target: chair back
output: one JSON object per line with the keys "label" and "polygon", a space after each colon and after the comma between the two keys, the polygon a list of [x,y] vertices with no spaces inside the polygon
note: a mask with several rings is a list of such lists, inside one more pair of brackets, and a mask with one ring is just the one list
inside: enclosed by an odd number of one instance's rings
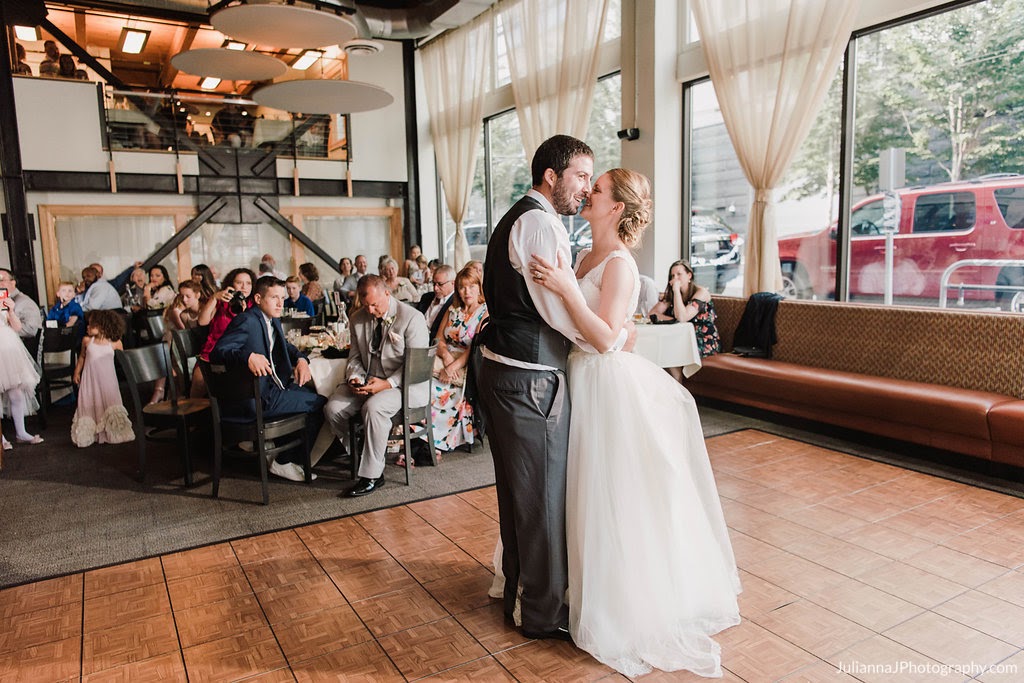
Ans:
{"label": "chair back", "polygon": [[423,348],[406,348],[403,369],[403,393],[407,394],[407,389],[415,385],[432,380],[433,366],[437,348],[436,344]]}
{"label": "chair back", "polygon": [[246,366],[230,366],[212,363],[199,359],[198,363],[205,378],[210,396],[220,401],[243,401],[258,398],[260,394],[258,378],[253,375]]}
{"label": "chair back", "polygon": [[76,327],[70,327],[48,328],[42,328],[42,353],[57,353],[66,351],[77,352],[79,344]]}
{"label": "chair back", "polygon": [[172,414],[177,412],[177,390],[170,376],[170,361],[168,347],[163,343],[122,350],[115,350],[115,359],[124,374],[137,416],[142,414],[143,406],[139,392],[139,385],[155,381],[162,377],[168,380],[165,385],[172,409]]}
{"label": "chair back", "polygon": [[161,341],[166,330],[166,326],[162,310],[147,312],[145,320],[147,333],[151,343],[155,343]]}
{"label": "chair back", "polygon": [[191,383],[191,374],[188,362],[190,358],[196,357],[204,345],[209,330],[205,326],[172,331],[172,359],[176,364],[176,369],[183,380],[188,394]]}

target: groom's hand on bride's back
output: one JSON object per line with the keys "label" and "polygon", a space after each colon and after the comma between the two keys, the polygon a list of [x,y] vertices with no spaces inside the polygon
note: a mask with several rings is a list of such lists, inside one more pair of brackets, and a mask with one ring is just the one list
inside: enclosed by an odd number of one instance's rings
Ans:
{"label": "groom's hand on bride's back", "polygon": [[631,321],[627,321],[624,326],[627,332],[627,338],[622,350],[626,352],[632,352],[634,349],[637,337],[637,332],[635,323]]}

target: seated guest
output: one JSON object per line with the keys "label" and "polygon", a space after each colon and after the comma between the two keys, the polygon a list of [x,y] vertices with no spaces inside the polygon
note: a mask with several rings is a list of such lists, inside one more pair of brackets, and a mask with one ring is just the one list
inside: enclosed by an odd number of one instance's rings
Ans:
{"label": "seated guest", "polygon": [[424,294],[417,304],[417,309],[425,316],[431,339],[435,339],[441,323],[451,304],[455,285],[455,271],[450,265],[441,265],[434,270],[431,293]]}
{"label": "seated guest", "polygon": [[[396,300],[378,275],[366,275],[360,279],[357,291],[363,306],[351,316],[349,325],[352,342],[346,370],[346,383],[339,386],[327,402],[325,415],[335,435],[340,439],[347,437],[349,417],[361,414],[365,433],[363,448],[360,456],[357,483],[342,495],[353,497],[366,495],[383,486],[386,447],[392,426],[392,419],[402,408],[402,370],[406,348],[425,348],[430,343],[424,317],[413,308]],[[414,392],[413,405],[424,406],[430,399],[425,384]]]}
{"label": "seated guest", "polygon": [[407,278],[413,279],[413,274],[420,268],[418,260],[422,255],[422,251],[419,245],[414,244],[409,248],[407,257],[400,269],[400,275]]}
{"label": "seated guest", "polygon": [[17,42],[16,47],[17,64],[11,69],[13,74],[32,76],[32,71],[30,67],[26,62],[27,56],[26,51],[23,45]]}
{"label": "seated guest", "polygon": [[125,309],[134,313],[141,310],[143,293],[148,283],[148,277],[145,270],[141,268],[135,268],[132,272],[129,280],[125,287],[122,295],[122,299]]}
{"label": "seated guest", "polygon": [[[276,268],[276,260],[272,254],[267,253],[261,256],[260,266],[258,269],[261,273],[265,272],[273,275],[279,279],[284,280],[287,276]],[[265,265],[267,269],[263,269]]]}
{"label": "seated guest", "polygon": [[144,307],[150,310],[162,310],[171,304],[175,297],[175,291],[170,281],[168,272],[164,266],[159,264],[152,267],[149,272],[149,280],[143,291],[142,302]]}
{"label": "seated guest", "polygon": [[[717,318],[709,290],[693,282],[693,270],[686,260],[678,260],[672,264],[670,268],[668,284],[658,303],[650,311],[650,315],[655,316],[660,320],[668,320],[675,319],[681,322],[692,322],[696,335],[700,356],[704,357],[718,353],[720,349],[720,340],[716,325]],[[677,367],[666,369],[678,380],[682,380],[682,369]]]}
{"label": "seated guest", "polygon": [[333,287],[334,291],[341,293],[346,302],[350,301],[357,287],[359,277],[354,271],[353,261],[344,256],[339,262],[340,277],[334,281]]}
{"label": "seated guest", "polygon": [[210,297],[214,296],[218,288],[216,280],[210,267],[205,264],[198,264],[191,269],[191,279],[200,286],[200,298],[202,303],[205,303]]}
{"label": "seated guest", "polygon": [[393,258],[387,257],[382,265],[381,275],[386,286],[392,295],[400,301],[408,303],[419,300],[419,294],[408,278],[398,276],[398,264]]}
{"label": "seated guest", "polygon": [[45,58],[41,61],[39,69],[40,76],[50,76],[55,77],[59,75],[59,63],[60,53],[55,41],[51,40],[44,41],[44,50]]}
{"label": "seated guest", "polygon": [[416,261],[418,268],[410,273],[410,280],[417,289],[423,293],[428,293],[431,288],[429,279],[432,274],[432,269],[429,268],[429,263],[425,256],[420,255]]}
{"label": "seated guest", "polygon": [[355,270],[354,269],[354,274],[358,280],[368,273],[368,260],[365,255],[360,255],[356,256],[353,262]]}
{"label": "seated guest", "polygon": [[312,299],[301,293],[301,281],[299,277],[291,276],[286,279],[286,285],[287,297],[284,303],[284,307],[286,311],[296,311],[307,315],[312,318],[315,314]]}
{"label": "seated guest", "polygon": [[191,329],[197,327],[202,301],[202,287],[191,279],[180,282],[178,294],[169,306],[164,311],[165,330],[164,341],[169,343],[171,339],[171,331],[176,330]]}
{"label": "seated guest", "polygon": [[[117,291],[119,295],[125,291],[125,288],[134,272],[137,269],[142,265],[142,261],[136,261],[128,266],[116,276],[108,280],[109,284]],[[105,279],[105,271],[103,265],[99,263],[92,263],[88,265],[95,269],[98,273],[99,278]]]}
{"label": "seated guest", "polygon": [[[307,357],[286,340],[280,321],[286,294],[284,282],[273,276],[266,276],[258,279],[253,289],[253,307],[235,317],[210,353],[210,362],[246,367],[255,375],[261,377],[260,388],[263,415],[268,418],[305,413],[310,430],[312,443],[320,427],[325,399],[309,387],[304,387],[311,379]],[[273,461],[269,463],[271,473],[295,481],[302,481],[304,477],[303,469],[299,464]],[[254,406],[227,406],[228,411],[246,417],[254,416]]]}
{"label": "seated guest", "polygon": [[201,310],[198,322],[200,326],[209,325],[208,339],[198,357],[208,360],[210,353],[234,317],[253,305],[251,294],[255,277],[251,270],[244,268],[237,268],[228,273],[224,281],[225,287],[208,300]]}
{"label": "seated guest", "polygon": [[122,308],[122,301],[114,287],[107,281],[102,279],[100,273],[94,266],[88,266],[82,270],[82,284],[83,290],[81,304],[82,310],[87,313],[93,310],[112,310]]}
{"label": "seated guest", "polygon": [[470,260],[463,265],[463,269],[472,267],[477,272],[479,277],[482,282],[484,276],[483,263],[478,260]]}
{"label": "seated guest", "polygon": [[467,364],[470,358],[469,349],[487,313],[487,308],[482,291],[482,283],[474,268],[468,267],[460,271],[455,280],[455,293],[450,307],[444,315],[439,330],[434,337],[437,341],[437,358],[435,362],[435,378],[432,400],[432,417],[435,449],[441,452],[448,452],[463,444],[472,444],[474,440],[472,407],[465,398],[464,391]]}
{"label": "seated guest", "polygon": [[319,271],[313,263],[308,262],[299,265],[299,276],[303,281],[302,293],[314,302],[323,299],[325,295],[319,280]]}
{"label": "seated guest", "polygon": [[60,327],[72,327],[84,320],[84,313],[78,302],[74,300],[75,294],[75,287],[74,283],[63,281],[58,285],[56,302],[47,313],[46,319],[56,321]]}
{"label": "seated guest", "polygon": [[7,301],[1,302],[6,309],[8,316],[17,318],[17,322],[9,319],[8,324],[22,339],[34,338],[42,324],[40,309],[39,305],[27,295],[17,289],[17,279],[11,271],[0,267],[0,289],[7,289]]}

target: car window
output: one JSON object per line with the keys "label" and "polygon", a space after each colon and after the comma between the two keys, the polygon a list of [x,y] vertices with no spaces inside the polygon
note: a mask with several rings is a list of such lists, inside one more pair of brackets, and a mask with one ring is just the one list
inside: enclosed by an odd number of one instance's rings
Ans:
{"label": "car window", "polygon": [[1010,228],[1017,229],[1024,229],[1024,187],[1014,187],[996,189],[994,193],[997,205],[1006,223]]}
{"label": "car window", "polygon": [[976,214],[974,193],[970,192],[956,192],[954,193],[938,193],[918,196],[914,209],[913,233],[966,230],[974,227]]}
{"label": "car window", "polygon": [[854,236],[873,235],[877,235],[881,234],[883,211],[884,213],[883,201],[877,200],[864,205],[854,210],[851,216],[851,234]]}

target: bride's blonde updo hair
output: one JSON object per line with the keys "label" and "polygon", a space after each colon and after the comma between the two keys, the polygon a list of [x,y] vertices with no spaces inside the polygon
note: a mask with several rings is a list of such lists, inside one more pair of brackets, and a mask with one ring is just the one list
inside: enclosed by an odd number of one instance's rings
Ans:
{"label": "bride's blonde updo hair", "polygon": [[632,248],[639,244],[643,233],[650,221],[652,205],[650,180],[645,176],[637,172],[621,168],[617,168],[607,171],[611,181],[611,192],[613,200],[624,204],[624,208],[617,231],[618,237],[623,243]]}

